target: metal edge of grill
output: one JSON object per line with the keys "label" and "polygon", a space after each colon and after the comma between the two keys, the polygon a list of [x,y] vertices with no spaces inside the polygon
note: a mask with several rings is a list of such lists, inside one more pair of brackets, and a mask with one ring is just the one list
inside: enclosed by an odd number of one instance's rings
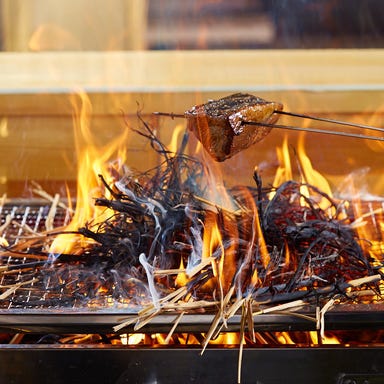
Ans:
{"label": "metal edge of grill", "polygon": [[[236,383],[237,373],[238,348],[208,348],[201,357],[201,347],[159,348],[143,348],[133,347],[119,348],[100,346],[77,346],[73,347],[59,346],[20,346],[10,345],[0,349],[0,381],[6,383],[88,383],[118,384],[129,383],[184,383],[188,382],[205,383]],[[384,348],[344,348],[340,347],[298,348],[285,346],[281,348],[244,348],[242,356],[242,382],[251,383],[284,383],[289,384],[304,383],[321,384],[325,383],[344,384],[378,384],[384,381]]]}
{"label": "metal edge of grill", "polygon": [[[0,330],[7,332],[19,332],[23,331],[40,333],[49,332],[103,333],[112,331],[113,327],[128,320],[135,320],[137,315],[133,312],[106,310],[65,311],[61,310],[0,310]],[[384,329],[383,312],[361,305],[358,310],[330,310],[325,315],[325,330],[345,330]],[[311,331],[316,330],[316,323],[296,315],[296,314],[263,314],[254,316],[254,330],[259,331]],[[178,323],[177,328],[178,332],[207,332],[214,318],[214,314],[204,314],[188,313]],[[146,332],[150,333],[163,332],[169,332],[178,315],[179,314],[162,314],[155,317],[147,324],[137,332]],[[241,322],[241,315],[236,315],[227,321],[227,327],[223,331],[239,331]],[[134,325],[130,325],[122,329],[122,332],[134,332]]]}

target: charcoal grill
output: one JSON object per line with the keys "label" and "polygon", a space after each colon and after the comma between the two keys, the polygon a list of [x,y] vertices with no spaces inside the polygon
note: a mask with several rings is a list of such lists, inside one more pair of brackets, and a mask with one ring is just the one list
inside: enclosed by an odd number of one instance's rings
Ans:
{"label": "charcoal grill", "polygon": [[[0,188],[10,196],[23,196],[26,180],[37,180],[46,186],[76,183],[72,130],[73,116],[74,85],[86,92],[93,107],[92,123],[101,142],[105,144],[124,124],[120,111],[135,112],[138,104],[147,115],[157,111],[182,112],[199,103],[235,92],[249,92],[268,100],[281,101],[287,109],[344,120],[383,116],[383,50],[348,49],[262,50],[169,51],[79,52],[2,53],[0,59],[3,69],[0,74],[1,145]],[[45,335],[48,344],[28,344],[25,338],[21,344],[1,344],[0,349],[0,383],[185,383],[232,383],[237,381],[239,346],[209,346],[201,357],[201,346],[130,346],[54,344],[57,333],[109,333],[116,324],[136,315],[137,308],[126,303],[113,304],[105,297],[88,307],[55,279],[54,272],[50,279],[25,284],[0,303],[0,332],[26,336]],[[334,346],[319,345],[310,348],[299,346],[245,346],[242,361],[242,383],[378,384],[384,382],[384,351],[382,338],[376,337],[374,342]],[[379,180],[384,166],[375,146],[369,148],[358,140],[348,141],[348,162],[343,139],[328,140],[314,135],[306,139],[310,156],[320,173],[326,174],[333,185],[338,185],[350,168],[372,167],[368,182],[375,194],[382,190]],[[358,332],[374,331],[380,336],[384,328],[382,304],[336,306],[325,314],[325,329]],[[25,224],[37,232],[45,230],[45,221],[51,205],[45,201],[12,199],[1,210],[2,225],[7,215],[20,225],[11,224],[4,233],[7,240],[15,244],[25,235]],[[284,136],[274,133],[260,146],[239,160],[230,159],[223,169],[231,181],[248,186],[248,176],[240,170],[244,163],[255,165],[269,164]],[[256,331],[315,331],[314,322],[286,314],[265,314],[254,317]],[[21,257],[14,253],[0,257],[0,264],[14,270],[2,276],[1,285],[31,280],[35,271],[26,263],[47,261]],[[205,333],[212,322],[213,312],[184,314],[175,332]],[[146,169],[157,165],[157,158],[150,155],[140,140],[133,139],[128,149],[131,155],[129,166],[140,169],[146,159]],[[300,46],[301,40],[285,39],[284,29],[298,29],[290,4],[288,16],[280,20],[276,43],[271,48],[284,47],[284,40],[289,40],[287,47]],[[160,315],[138,332],[169,332],[177,315]],[[22,22],[6,22],[14,27],[23,26],[23,33],[13,34],[19,37],[27,30],[29,17],[47,12],[17,12],[24,17]],[[67,212],[58,208],[54,220],[54,227],[67,223]],[[227,331],[239,331],[240,315],[229,319]],[[319,11],[331,15],[331,8],[314,5],[314,20],[318,20]],[[267,166],[264,183],[272,182],[275,170]],[[133,22],[135,32],[144,23],[138,16]],[[301,313],[313,316],[315,308],[303,308]],[[358,47],[373,40],[369,36],[359,40]],[[85,263],[73,263],[73,267],[87,269]],[[378,228],[379,224],[371,216],[369,225]],[[315,30],[305,17],[300,16],[310,30]],[[76,278],[76,269],[67,275],[69,280]],[[204,34],[199,31],[199,44],[204,42]],[[175,122],[169,119],[170,132],[174,130]],[[120,332],[135,332],[131,325]],[[372,203],[370,211],[374,211],[380,203]],[[348,23],[334,23],[344,29]],[[71,267],[72,260],[61,261]],[[220,1],[219,7],[232,3]],[[93,34],[86,32],[94,44]],[[333,153],[329,160],[324,152]],[[356,36],[351,34],[351,47]],[[163,130],[162,139],[169,140]],[[247,37],[252,33],[245,27]],[[352,12],[362,18],[361,12]],[[344,17],[351,12],[341,12]]]}

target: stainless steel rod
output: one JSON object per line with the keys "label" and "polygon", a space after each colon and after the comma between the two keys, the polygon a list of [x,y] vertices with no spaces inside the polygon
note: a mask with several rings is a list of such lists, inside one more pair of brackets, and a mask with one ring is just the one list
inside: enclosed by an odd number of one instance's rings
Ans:
{"label": "stainless steel rod", "polygon": [[292,112],[280,111],[276,110],[275,113],[279,114],[284,115],[302,118],[331,123],[341,125],[353,127],[358,128],[371,130],[375,131],[384,132],[384,128],[375,127],[368,125],[361,124],[357,123],[349,122],[342,121],[328,118],[324,118],[310,115],[294,113]]}
{"label": "stainless steel rod", "polygon": [[287,125],[282,125],[262,123],[252,122],[243,122],[244,125],[249,125],[266,127],[282,129],[307,132],[325,134],[355,138],[363,139],[380,141],[384,141],[384,137],[373,136],[362,134],[346,132],[312,128],[306,128]]}

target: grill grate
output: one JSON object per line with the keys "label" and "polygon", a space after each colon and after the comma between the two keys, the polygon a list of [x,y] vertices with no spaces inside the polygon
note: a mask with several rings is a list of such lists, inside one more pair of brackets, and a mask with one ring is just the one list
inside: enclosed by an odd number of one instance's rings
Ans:
{"label": "grill grate", "polygon": [[[6,327],[38,330],[42,328],[52,330],[63,325],[72,331],[76,329],[94,331],[93,327],[107,329],[125,319],[126,315],[133,316],[139,307],[137,303],[128,298],[136,295],[140,289],[140,282],[136,279],[134,283],[136,291],[132,294],[119,284],[110,283],[110,291],[103,291],[96,283],[112,277],[113,273],[107,276],[108,266],[106,261],[91,262],[86,255],[61,255],[52,265],[46,254],[42,256],[41,249],[29,249],[30,254],[19,254],[6,250],[0,253],[0,266],[3,270],[0,276],[0,327]],[[48,203],[31,203],[0,205],[1,219],[1,230],[0,235],[12,245],[17,245],[33,232],[40,233],[46,230],[46,221],[50,214],[51,207]],[[382,328],[382,305],[373,305],[361,306],[353,304],[346,310],[327,313],[325,317],[333,320],[328,323],[339,329],[360,327],[364,324],[372,328]],[[314,324],[288,315],[260,315],[255,320],[255,328],[269,329],[274,327],[278,329],[312,329]],[[381,241],[380,222],[376,220],[378,211],[384,211],[384,202],[366,203],[364,220],[372,227],[377,228],[377,240]],[[208,313],[198,318],[192,312],[186,319],[185,329],[207,327],[212,319]],[[68,223],[70,215],[66,209],[57,207],[52,221],[53,227],[58,228]],[[157,330],[164,326],[168,329],[170,322],[174,321],[174,315],[159,317],[159,323],[152,321]],[[236,318],[234,323],[237,328],[241,319]],[[17,284],[17,289],[11,290]],[[142,290],[148,289],[143,285]]]}
{"label": "grill grate", "polygon": [[[47,228],[48,220],[50,228],[57,229],[65,225],[70,221],[71,215],[67,209],[57,206],[53,210],[50,204],[29,203],[4,205],[0,207],[2,231],[0,235],[13,247],[0,252],[0,310],[47,309],[77,309],[88,308],[107,309],[111,307],[118,308],[127,308],[127,304],[138,304],[131,297],[139,297],[147,288],[136,279],[135,284],[129,282],[122,284],[119,272],[113,270],[109,265],[110,258],[103,256],[95,259],[88,256],[86,252],[80,255],[53,255],[49,254],[46,237],[36,243],[32,241],[27,248],[22,241],[30,241],[32,235],[37,240]],[[23,253],[15,252],[19,243],[23,246]],[[129,289],[134,289],[135,293],[131,295]]]}
{"label": "grill grate", "polygon": [[[38,199],[30,200],[25,200],[21,199],[20,201],[11,202],[6,204],[0,205],[0,234],[4,238],[6,238],[10,245],[18,243],[21,239],[34,233],[41,233],[47,230],[47,220],[50,216],[52,219],[52,227],[56,228],[68,224],[70,218],[70,214],[69,210],[60,206],[54,206]],[[7,221],[11,221],[9,225],[6,225]]]}
{"label": "grill grate", "polygon": [[[12,251],[5,251],[0,254],[0,265],[4,272],[0,275],[0,285],[2,289],[0,304],[0,309],[47,308],[74,305],[73,293],[66,289],[73,278],[70,272],[70,262],[68,268],[67,280],[63,281],[61,277],[56,274],[56,268],[44,268],[44,275],[40,268],[50,261],[40,252],[36,252],[32,249],[27,249],[31,254],[18,254]],[[3,244],[5,239],[9,246],[15,246],[26,238],[43,233],[48,227],[58,228],[69,223],[70,215],[67,209],[58,206],[53,209],[52,205],[36,201],[24,201],[20,204],[6,204],[0,207]]]}

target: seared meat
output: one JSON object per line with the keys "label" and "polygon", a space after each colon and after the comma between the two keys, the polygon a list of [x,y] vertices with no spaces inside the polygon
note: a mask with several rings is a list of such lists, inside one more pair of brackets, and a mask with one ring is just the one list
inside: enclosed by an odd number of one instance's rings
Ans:
{"label": "seared meat", "polygon": [[245,122],[253,122],[270,124],[274,124],[278,119],[278,114],[274,113],[277,110],[281,111],[284,106],[280,103],[267,101],[255,96],[248,94],[238,93],[216,100],[211,100],[204,104],[198,105],[185,112],[185,116],[188,122],[188,128],[193,132],[204,147],[215,160],[219,161],[223,161],[263,139],[270,131],[272,127],[262,126],[246,125]]}

